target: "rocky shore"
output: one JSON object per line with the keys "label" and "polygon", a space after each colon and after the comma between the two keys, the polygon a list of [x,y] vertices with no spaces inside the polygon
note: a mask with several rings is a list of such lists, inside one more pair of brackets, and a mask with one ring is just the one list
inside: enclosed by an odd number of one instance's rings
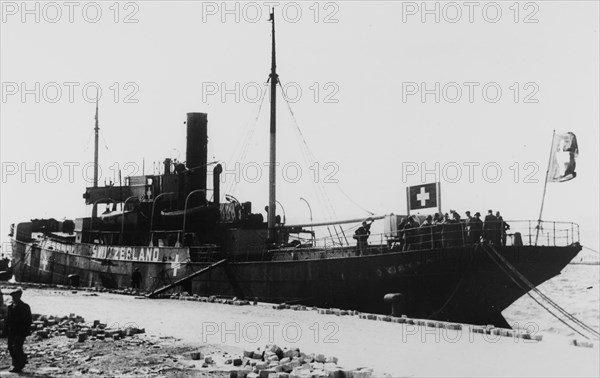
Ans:
{"label": "rocky shore", "polygon": [[[273,344],[257,350],[246,350],[240,353],[224,350],[215,346],[185,344],[171,337],[146,336],[145,330],[130,326],[114,328],[97,320],[86,322],[83,317],[73,314],[66,316],[49,316],[35,314],[32,333],[26,345],[29,362],[25,374],[36,376],[133,376],[153,377],[192,376],[243,378],[307,378],[311,377],[370,378],[374,371],[368,368],[356,369],[345,369],[337,364],[337,358],[318,354],[308,354],[297,348],[289,349]],[[3,368],[10,365],[10,357],[5,347],[0,352],[0,364]]]}

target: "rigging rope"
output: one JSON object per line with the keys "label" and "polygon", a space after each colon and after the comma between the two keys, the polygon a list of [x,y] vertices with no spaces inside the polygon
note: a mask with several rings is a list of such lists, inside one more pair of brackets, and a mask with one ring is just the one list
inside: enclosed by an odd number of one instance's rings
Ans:
{"label": "rigging rope", "polygon": [[[244,164],[250,147],[250,143],[254,135],[262,109],[266,95],[268,87],[268,80],[266,84],[265,82],[265,87],[261,96],[259,105],[256,116],[254,121],[246,131],[244,136],[236,148],[233,152],[229,160],[229,163],[239,163],[240,165]],[[228,182],[225,188],[225,193],[228,194],[234,195],[239,180],[237,178]],[[238,155],[237,162],[233,159],[235,155],[238,150],[240,150]]]}
{"label": "rigging rope", "polygon": [[591,248],[584,246],[582,246],[583,248],[593,252],[597,254],[600,254],[600,252]]}
{"label": "rigging rope", "polygon": [[[493,247],[484,243],[479,244],[492,260],[495,263],[499,266],[501,270],[507,274],[509,278],[530,297],[543,308],[557,319],[574,331],[587,339],[590,338],[576,329],[544,305],[529,292],[532,291],[540,296],[540,297],[570,320],[582,328],[586,331],[591,333],[597,337],[600,336],[599,332],[587,325],[564,309],[544,294],[536,287],[511,264]],[[520,283],[517,279],[521,279]]]}
{"label": "rigging rope", "polygon": [[106,150],[109,150],[107,143],[102,132],[100,131],[99,133],[102,138],[103,144],[104,142],[104,148],[105,146]]}
{"label": "rigging rope", "polygon": [[[287,105],[288,110],[294,123],[300,142],[301,140],[300,147],[301,151],[306,164],[310,167],[314,166],[316,162],[316,158],[309,147],[300,127],[296,117],[292,109],[291,104],[286,95],[280,79],[279,84],[283,97]],[[313,185],[313,190],[315,190],[318,199],[322,207],[326,209],[328,219],[334,219],[337,217],[335,209],[321,180],[318,180],[316,188]],[[342,194],[356,206],[370,215],[374,215],[374,213],[366,209],[360,205],[354,200],[342,189],[337,181],[335,184]],[[348,240],[346,239],[343,229],[341,231],[347,246],[349,246]],[[336,226],[333,226],[336,233],[337,234]],[[342,229],[341,226],[338,228]]]}
{"label": "rigging rope", "polygon": [[[282,95],[286,103],[289,112],[296,127],[295,130],[299,137],[301,153],[306,165],[310,167],[315,166],[316,160],[309,147],[300,128],[288,98],[285,96],[285,92],[280,80],[279,84],[282,91]],[[326,219],[333,219],[336,217],[334,208],[321,181],[317,180],[316,185],[313,185],[313,189],[320,204],[321,208],[325,209],[326,213]],[[327,229],[334,245],[335,243],[331,229],[327,225]],[[338,233],[334,225],[333,226],[336,234]],[[342,245],[341,240],[339,238],[340,245]]]}

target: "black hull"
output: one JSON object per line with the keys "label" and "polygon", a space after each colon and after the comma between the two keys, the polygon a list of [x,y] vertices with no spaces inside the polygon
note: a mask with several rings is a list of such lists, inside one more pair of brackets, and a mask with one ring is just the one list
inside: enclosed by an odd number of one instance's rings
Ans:
{"label": "black hull", "polygon": [[[391,307],[383,301],[384,294],[401,292],[406,299],[401,312],[412,317],[485,325],[508,326],[501,312],[526,293],[504,273],[483,250],[471,246],[437,250],[387,253],[367,256],[303,260],[240,262],[230,262],[192,280],[183,289],[191,293],[205,296],[214,295],[254,299],[266,302],[304,304],[310,306],[342,308],[389,315]],[[13,241],[13,264],[16,281],[50,284],[69,284],[68,275],[79,274],[81,285],[113,288],[130,286],[132,269],[139,268],[143,276],[141,288],[148,291],[157,289],[211,264],[174,261],[126,261],[115,259],[100,259],[80,254],[50,250]],[[565,247],[504,247],[501,254],[535,286],[556,276],[582,248],[578,244]]]}

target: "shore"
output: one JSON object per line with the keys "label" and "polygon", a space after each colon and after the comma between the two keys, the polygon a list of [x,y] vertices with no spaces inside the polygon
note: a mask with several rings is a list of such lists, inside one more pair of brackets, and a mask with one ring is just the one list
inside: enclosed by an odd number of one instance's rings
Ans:
{"label": "shore", "polygon": [[131,325],[145,330],[148,337],[168,337],[177,340],[177,347],[190,348],[208,347],[226,351],[233,355],[263,347],[268,344],[336,357],[345,369],[373,367],[375,376],[526,376],[599,376],[598,341],[593,342],[593,348],[572,346],[571,339],[556,335],[543,335],[542,341],[470,332],[466,326],[458,330],[368,320],[353,316],[322,315],[314,310],[296,311],[290,309],[276,310],[269,304],[238,306],[166,299],[143,299],[139,297],[81,291],[30,288],[24,291],[23,300],[30,305],[34,313],[50,315],[67,315],[73,312],[89,321],[98,319],[115,328]]}

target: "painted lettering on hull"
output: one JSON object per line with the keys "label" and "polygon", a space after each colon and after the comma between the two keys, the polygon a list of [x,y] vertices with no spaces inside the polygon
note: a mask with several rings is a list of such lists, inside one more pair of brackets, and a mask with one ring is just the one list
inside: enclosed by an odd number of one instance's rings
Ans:
{"label": "painted lettering on hull", "polygon": [[94,245],[92,248],[92,257],[100,259],[108,259],[129,261],[152,262],[159,262],[160,249],[157,247],[118,247],[98,245]]}
{"label": "painted lettering on hull", "polygon": [[73,252],[74,254],[74,246],[71,244],[66,244],[62,243],[52,240],[46,239],[41,242],[40,246],[42,249],[53,250],[72,254]]}

